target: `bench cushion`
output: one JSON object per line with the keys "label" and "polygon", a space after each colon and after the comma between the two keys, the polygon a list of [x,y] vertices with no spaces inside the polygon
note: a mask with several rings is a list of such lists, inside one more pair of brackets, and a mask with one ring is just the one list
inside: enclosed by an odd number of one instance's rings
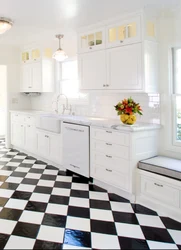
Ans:
{"label": "bench cushion", "polygon": [[144,160],[141,160],[138,165],[138,168],[144,170],[155,173],[172,178],[179,180],[181,180],[181,160],[179,160],[162,156],[158,156]]}

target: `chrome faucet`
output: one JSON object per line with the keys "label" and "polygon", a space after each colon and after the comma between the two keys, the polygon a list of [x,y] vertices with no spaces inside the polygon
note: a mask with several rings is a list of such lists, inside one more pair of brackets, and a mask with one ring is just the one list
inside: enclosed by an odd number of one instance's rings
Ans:
{"label": "chrome faucet", "polygon": [[58,113],[58,105],[60,98],[60,96],[64,96],[66,100],[65,104],[63,104],[63,110],[62,114],[66,113],[65,112],[65,110],[69,110],[69,114],[71,114],[72,109],[71,105],[68,104],[68,97],[64,94],[59,94],[57,97],[56,104],[57,108],[56,108],[55,112]]}

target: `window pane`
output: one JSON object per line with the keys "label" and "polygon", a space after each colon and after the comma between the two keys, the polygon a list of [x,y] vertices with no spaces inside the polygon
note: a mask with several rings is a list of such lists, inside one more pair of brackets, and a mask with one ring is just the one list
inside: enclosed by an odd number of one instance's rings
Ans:
{"label": "window pane", "polygon": [[77,79],[78,75],[77,60],[74,60],[72,61],[63,62],[62,64],[62,80]]}
{"label": "window pane", "polygon": [[66,95],[69,98],[78,98],[79,96],[79,84],[78,80],[65,80],[67,81],[62,81],[62,93]]}
{"label": "window pane", "polygon": [[181,141],[181,96],[177,96],[176,99],[176,139],[179,141]]}
{"label": "window pane", "polygon": [[181,94],[181,48],[177,49],[174,49],[173,52],[173,64],[174,68],[173,77],[173,89],[175,94]]}

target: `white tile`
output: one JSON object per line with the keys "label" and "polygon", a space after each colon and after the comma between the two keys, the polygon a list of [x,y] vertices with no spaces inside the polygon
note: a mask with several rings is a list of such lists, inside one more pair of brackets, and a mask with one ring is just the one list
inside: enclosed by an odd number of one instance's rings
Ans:
{"label": "white tile", "polygon": [[52,187],[53,187],[55,182],[50,180],[39,180],[39,181],[37,185],[39,186]]}
{"label": "white tile", "polygon": [[82,250],[80,249],[85,250],[91,250],[91,248],[82,247],[76,246],[65,244],[63,244],[63,249],[69,249],[67,250],[72,249],[78,250],[76,249],[80,250],[78,249]]}
{"label": "white tile", "polygon": [[89,219],[74,217],[68,216],[67,219],[66,228],[71,229],[86,231],[90,232],[90,221]]}
{"label": "white tile", "polygon": [[46,213],[61,215],[67,215],[68,206],[64,205],[54,204],[49,203],[46,210]]}
{"label": "white tile", "polygon": [[65,196],[70,196],[70,189],[58,188],[53,188],[52,194],[54,195]]}
{"label": "white tile", "polygon": [[17,167],[15,170],[15,172],[20,172],[27,173],[29,170],[29,168],[21,167]]}
{"label": "white tile", "polygon": [[31,211],[26,211],[27,210],[23,211],[23,212],[19,220],[19,221],[24,222],[35,224],[41,224],[42,221],[44,216],[44,213]]}
{"label": "white tile", "polygon": [[159,217],[157,216],[148,215],[140,214],[136,214],[138,220],[140,225],[153,227],[164,228],[165,228],[164,224],[163,223]]}
{"label": "white tile", "polygon": [[59,170],[46,169],[45,169],[43,173],[43,174],[50,175],[57,175],[58,171]]}
{"label": "white tile", "polygon": [[47,194],[33,193],[30,198],[30,201],[44,202],[48,202],[50,197],[51,196]]}
{"label": "white tile", "polygon": [[110,204],[111,202],[111,207],[113,211],[124,212],[130,213],[134,213],[134,212],[130,203],[113,202],[111,200]]}
{"label": "white tile", "polygon": [[81,190],[88,191],[89,189],[89,185],[88,184],[76,183],[72,183],[71,189],[77,190]]}
{"label": "white tile", "polygon": [[5,165],[7,166],[18,167],[20,164],[20,162],[9,162]]}
{"label": "white tile", "polygon": [[16,225],[17,221],[6,220],[4,219],[0,219],[0,233],[7,234],[11,234],[14,229],[15,225]]}
{"label": "white tile", "polygon": [[22,237],[11,235],[4,249],[33,249],[34,244],[36,240],[34,239],[33,239]]}
{"label": "white tile", "polygon": [[24,184],[20,184],[17,189],[19,191],[32,192],[33,192],[36,186],[32,185]]}
{"label": "white tile", "polygon": [[3,162],[8,162],[12,159],[10,158],[8,158],[2,157],[1,160]]}
{"label": "white tile", "polygon": [[115,223],[117,231],[117,233],[119,236],[131,238],[145,239],[145,238],[141,229],[139,225],[128,224],[124,223]]}
{"label": "white tile", "polygon": [[21,159],[19,160],[23,159],[22,160],[26,158],[26,156],[17,155],[13,158],[16,159]]}
{"label": "white tile", "polygon": [[36,160],[31,160],[27,159],[26,161],[26,159],[21,163],[28,164],[34,164]]}
{"label": "white tile", "polygon": [[162,242],[152,241],[147,241],[148,245],[150,249],[157,249],[155,250],[160,249],[178,249],[176,245],[174,244]]}
{"label": "white tile", "polygon": [[28,201],[27,200],[13,199],[9,199],[5,206],[5,207],[10,208],[19,209],[23,210],[26,206]]}
{"label": "white tile", "polygon": [[0,180],[0,186],[5,182],[1,182]]}
{"label": "white tile", "polygon": [[6,198],[10,198],[14,192],[14,190],[0,189],[0,197]]}
{"label": "white tile", "polygon": [[63,242],[64,230],[64,228],[53,227],[49,226],[41,225],[37,238],[37,239],[41,240],[54,242],[61,243]]}
{"label": "white tile", "polygon": [[97,220],[110,221],[114,221],[112,213],[112,211],[100,209],[96,209],[90,208],[90,218],[93,219]]}
{"label": "white tile", "polygon": [[104,200],[109,201],[109,198],[107,193],[102,192],[98,192],[90,191],[89,194],[90,199],[100,200]]}
{"label": "white tile", "polygon": [[18,183],[16,184],[22,183],[20,182],[24,179],[20,177],[15,177],[11,176],[7,178],[9,179],[6,180],[6,182],[11,183]]}
{"label": "white tile", "polygon": [[27,176],[26,174],[25,178],[36,179],[40,179],[41,175],[42,174],[32,173],[27,173]]}
{"label": "white tile", "polygon": [[46,165],[42,164],[35,164],[31,167],[33,168],[40,169],[45,169],[46,167]]}
{"label": "white tile", "polygon": [[118,237],[114,235],[101,234],[97,233],[91,233],[92,248],[99,249],[120,249],[119,240],[118,242]]}
{"label": "white tile", "polygon": [[18,152],[8,152],[7,155],[13,155],[14,156],[18,154]]}
{"label": "white tile", "polygon": [[84,207],[89,208],[89,199],[82,198],[70,197],[69,204],[69,205],[73,206]]}
{"label": "white tile", "polygon": [[70,176],[57,176],[56,181],[67,182],[71,182],[72,181],[72,177]]}
{"label": "white tile", "polygon": [[4,176],[10,176],[11,175],[13,171],[4,170],[0,170],[0,177],[1,175]]}
{"label": "white tile", "polygon": [[168,231],[175,242],[176,244],[181,245],[181,231],[168,229]]}

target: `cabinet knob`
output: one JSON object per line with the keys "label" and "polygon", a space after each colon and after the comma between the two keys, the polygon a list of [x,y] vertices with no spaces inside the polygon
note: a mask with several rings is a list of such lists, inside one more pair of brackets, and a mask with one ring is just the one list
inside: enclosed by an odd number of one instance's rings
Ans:
{"label": "cabinet knob", "polygon": [[112,133],[112,131],[106,131],[106,133]]}
{"label": "cabinet knob", "polygon": [[163,187],[164,186],[156,183],[153,184],[159,187]]}
{"label": "cabinet knob", "polygon": [[106,145],[111,146],[113,145],[110,143],[106,143]]}
{"label": "cabinet knob", "polygon": [[89,49],[92,49],[92,47],[89,47]]}
{"label": "cabinet knob", "polygon": [[120,40],[120,43],[123,43],[123,40]]}
{"label": "cabinet knob", "polygon": [[106,155],[107,158],[112,158],[112,156]]}
{"label": "cabinet knob", "polygon": [[106,87],[105,83],[104,85],[103,83],[103,87]]}
{"label": "cabinet knob", "polygon": [[108,83],[106,86],[107,87],[109,87]]}
{"label": "cabinet knob", "polygon": [[105,169],[107,170],[106,171],[111,172],[113,171],[109,169]]}

